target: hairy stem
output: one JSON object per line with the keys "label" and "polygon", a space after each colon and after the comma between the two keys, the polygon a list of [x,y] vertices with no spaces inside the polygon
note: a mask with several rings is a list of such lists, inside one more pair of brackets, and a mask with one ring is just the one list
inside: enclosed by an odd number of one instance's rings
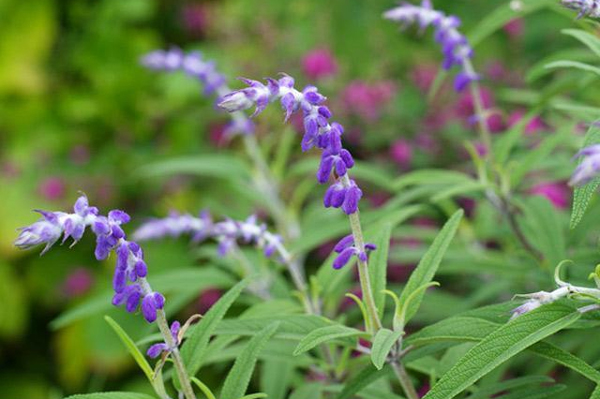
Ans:
{"label": "hairy stem", "polygon": [[164,310],[159,310],[157,313],[157,319],[156,321],[160,331],[166,343],[171,350],[171,357],[175,366],[176,372],[181,385],[182,390],[186,399],[196,399],[196,397],[191,384],[190,378],[186,371],[176,343],[170,331]]}
{"label": "hairy stem", "polygon": [[[480,139],[486,150],[486,154],[485,158],[490,161],[492,165],[494,161],[492,145],[491,134],[488,128],[483,99],[478,81],[474,80],[469,85],[473,102],[479,130]],[[464,69],[467,74],[476,75],[471,61],[467,58],[463,63]]]}
{"label": "hairy stem", "polygon": [[419,396],[415,389],[405,368],[401,363],[397,362],[393,362],[391,365],[408,399],[419,399]]}

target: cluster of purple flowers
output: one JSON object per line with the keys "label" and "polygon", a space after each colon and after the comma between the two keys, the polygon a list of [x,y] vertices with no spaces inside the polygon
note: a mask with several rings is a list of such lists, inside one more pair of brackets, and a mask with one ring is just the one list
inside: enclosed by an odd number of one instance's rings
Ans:
{"label": "cluster of purple flowers", "polygon": [[37,211],[42,215],[41,219],[29,226],[22,228],[15,244],[18,248],[26,249],[39,245],[46,244],[42,254],[49,250],[62,236],[63,244],[70,236],[73,240],[73,245],[80,241],[88,225],[96,236],[95,256],[97,260],[104,260],[114,251],[117,257],[113,283],[115,294],[112,301],[115,306],[125,305],[127,311],[133,313],[140,307],[145,319],[151,323],[155,321],[157,316],[157,311],[163,309],[165,300],[161,294],[153,291],[146,280],[147,268],[141,247],[134,242],[127,240],[121,225],[130,222],[130,217],[125,212],[118,210],[111,210],[107,216],[100,215],[97,208],[89,205],[87,197],[83,194],[77,200],[74,206],[74,213]]}
{"label": "cluster of purple flowers", "polygon": [[337,257],[334,259],[333,266],[334,269],[340,269],[346,265],[353,256],[356,256],[361,262],[366,262],[368,258],[368,252],[376,249],[375,245],[371,243],[366,243],[364,246],[364,251],[355,246],[353,235],[348,235],[339,241],[334,248],[334,252],[338,253]]}
{"label": "cluster of purple flowers", "polygon": [[582,149],[574,157],[574,159],[583,158],[581,162],[577,167],[568,183],[572,186],[576,186],[586,184],[596,177],[597,177],[600,171],[600,144],[596,144]]}
{"label": "cluster of purple flowers", "polygon": [[600,18],[600,1],[596,0],[562,0],[562,4],[566,7],[574,10],[579,11],[577,18],[581,18],[585,16],[589,16],[595,18]]}
{"label": "cluster of purple flowers", "polygon": [[454,65],[463,69],[455,76],[454,86],[456,91],[461,91],[472,82],[479,79],[479,75],[474,72],[467,62],[473,56],[473,51],[466,37],[457,30],[461,23],[459,18],[455,16],[448,16],[443,13],[432,8],[431,0],[423,0],[421,6],[413,5],[409,3],[405,3],[384,13],[384,18],[394,21],[399,22],[405,26],[416,24],[423,30],[432,24],[435,28],[435,39],[442,47],[444,56],[444,60],[442,65],[445,70],[450,70]]}
{"label": "cluster of purple flowers", "polygon": [[226,94],[222,99],[218,106],[230,112],[242,111],[255,106],[254,116],[263,111],[269,103],[279,100],[286,114],[285,121],[295,112],[302,110],[304,118],[304,127],[305,131],[301,144],[303,152],[315,147],[323,151],[321,161],[317,175],[318,182],[324,185],[329,179],[330,175],[334,172],[335,182],[327,191],[324,201],[326,207],[340,208],[347,214],[357,213],[359,200],[362,196],[362,192],[355,182],[348,177],[347,171],[354,166],[354,161],[350,153],[342,147],[341,136],[345,129],[338,123],[328,121],[333,115],[327,106],[323,105],[326,99],[314,86],[308,86],[301,92],[294,88],[295,80],[286,74],[278,80],[269,78],[266,85],[256,80],[242,79],[249,87]]}
{"label": "cluster of purple flowers", "polygon": [[221,222],[213,223],[210,216],[207,212],[201,212],[198,217],[187,214],[173,213],[167,217],[148,221],[140,226],[133,234],[134,238],[139,241],[158,239],[164,237],[178,237],[182,235],[191,235],[194,242],[198,242],[208,238],[215,238],[219,244],[218,249],[219,255],[224,256],[235,246],[239,239],[246,244],[251,244],[263,250],[265,256],[270,257],[275,253],[279,255],[282,261],[286,263],[290,261],[290,255],[284,247],[281,236],[269,232],[265,224],[258,224],[256,216],[252,215],[246,221],[239,221],[228,219]]}
{"label": "cluster of purple flowers", "polygon": [[[216,69],[214,61],[207,61],[202,58],[202,54],[198,51],[186,53],[177,48],[173,48],[167,51],[157,50],[149,53],[142,57],[141,64],[150,69],[160,71],[182,71],[188,75],[200,81],[204,87],[204,95],[216,94],[221,96],[230,91],[227,86],[225,76],[219,73]],[[237,134],[252,134],[254,131],[254,124],[247,118],[233,118],[232,122],[228,125],[224,133],[227,137]]]}

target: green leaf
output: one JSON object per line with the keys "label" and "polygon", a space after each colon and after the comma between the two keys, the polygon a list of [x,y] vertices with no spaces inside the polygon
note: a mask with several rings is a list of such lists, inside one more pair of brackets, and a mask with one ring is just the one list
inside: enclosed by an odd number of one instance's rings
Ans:
{"label": "green leaf", "polygon": [[254,394],[246,395],[240,398],[241,399],[254,399],[267,398],[268,396],[267,394],[263,393],[256,393]]}
{"label": "green leaf", "polygon": [[210,177],[216,177],[228,179],[250,179],[249,170],[248,165],[239,158],[233,155],[217,154],[200,154],[198,155],[174,158],[156,162],[146,165],[135,172],[135,175],[144,178],[149,178],[169,176],[177,174],[186,174]]}
{"label": "green leaf", "polygon": [[[585,185],[575,188],[574,193],[570,226],[571,229],[575,228],[580,222],[584,215],[591,199],[600,184],[600,177],[596,177],[592,181]],[[600,143],[600,128],[596,125],[597,121],[591,125],[585,137],[583,146],[584,148],[591,145]]]}
{"label": "green leaf", "polygon": [[233,365],[225,380],[220,397],[222,399],[238,399],[245,394],[255,367],[259,353],[274,334],[279,326],[278,322],[270,324],[266,327],[258,334],[251,339]]}
{"label": "green leaf", "polygon": [[530,390],[532,385],[536,385],[554,383],[553,379],[547,376],[537,376],[518,377],[513,379],[502,381],[485,386],[479,387],[474,394],[470,395],[467,399],[486,399],[492,397],[497,394],[516,388],[520,388],[526,386],[530,386]]}
{"label": "green leaf", "polygon": [[371,352],[371,359],[373,363],[378,370],[382,369],[384,365],[388,355],[394,345],[402,335],[404,331],[393,331],[385,328],[379,330],[376,334],[374,339]]}
{"label": "green leaf", "polygon": [[112,328],[119,337],[134,359],[139,366],[147,377],[150,382],[153,383],[153,371],[151,367],[147,361],[144,356],[137,347],[132,339],[128,335],[120,326],[120,325],[109,316],[104,316],[105,320]]}
{"label": "green leaf", "polygon": [[197,325],[193,329],[182,346],[181,351],[181,356],[185,365],[189,375],[194,376],[200,368],[202,363],[204,353],[208,345],[209,339],[220,321],[248,283],[248,280],[243,280],[230,289],[218,302],[214,304]]}
{"label": "green leaf", "polygon": [[577,372],[590,380],[600,384],[600,371],[597,370],[582,359],[552,344],[545,342],[539,342],[529,348],[529,350],[539,356],[553,361]]}
{"label": "green leaf", "polygon": [[598,385],[594,390],[591,395],[589,399],[600,399],[600,385]]}
{"label": "green leaf", "polygon": [[518,390],[516,390],[508,394],[500,396],[503,399],[541,399],[550,397],[554,397],[554,395],[566,389],[565,385],[558,384],[558,385],[547,386],[532,388],[531,387]]}
{"label": "green leaf", "polygon": [[514,10],[510,3],[505,3],[486,15],[472,31],[468,36],[470,44],[475,47],[496,31],[502,28],[507,23],[513,19],[517,18],[521,18],[526,15],[555,3],[553,0],[530,0],[521,3],[518,11]]}
{"label": "green leaf", "polygon": [[379,233],[373,241],[377,248],[370,256],[369,263],[369,275],[376,306],[380,317],[382,317],[385,307],[385,296],[384,291],[386,288],[386,277],[389,251],[392,229],[392,225],[389,223],[385,223],[381,226],[379,226]]}
{"label": "green leaf", "polygon": [[321,328],[320,328],[311,332],[302,339],[294,351],[294,356],[296,356],[314,348],[319,345],[326,342],[343,338],[355,337],[362,335],[366,335],[366,333],[357,329],[352,328],[337,324]]}
{"label": "green leaf", "polygon": [[[411,275],[400,297],[400,303],[405,303],[412,294],[421,287],[431,282],[439,266],[446,251],[458,228],[464,212],[460,210],[454,213],[437,236],[419,263],[417,267]],[[405,323],[407,323],[416,313],[421,304],[424,293],[422,292],[413,299],[407,309],[405,316]]]}
{"label": "green leaf", "polygon": [[518,221],[522,227],[524,233],[528,240],[544,257],[550,265],[556,265],[566,257],[566,241],[563,223],[559,214],[547,198],[540,196],[531,196],[522,202],[523,214],[518,217]]}
{"label": "green leaf", "polygon": [[228,319],[220,322],[214,331],[214,335],[254,336],[265,327],[263,326],[279,321],[281,324],[276,334],[277,338],[299,340],[314,330],[331,325],[331,323],[324,318],[319,316],[309,315],[284,315],[286,316],[245,318],[237,319]]}
{"label": "green leaf", "polygon": [[378,370],[371,365],[369,365],[356,375],[347,381],[342,391],[337,395],[335,399],[348,399],[354,396],[361,391],[381,378],[390,375],[392,371],[391,367],[386,365],[382,370]]}
{"label": "green leaf", "polygon": [[63,399],[156,399],[155,397],[144,394],[132,392],[101,392],[103,393],[80,394],[69,396]]}
{"label": "green leaf", "polygon": [[573,37],[578,40],[589,48],[593,52],[600,57],[600,39],[595,35],[582,30],[576,29],[564,29],[560,31],[563,32],[562,33]]}
{"label": "green leaf", "polygon": [[263,362],[263,366],[260,375],[260,389],[271,399],[284,399],[289,388],[294,372],[294,365],[291,361],[275,359],[268,359]]}
{"label": "green leaf", "polygon": [[216,399],[215,395],[212,392],[209,387],[205,385],[202,381],[195,377],[191,377],[191,381],[201,390],[206,397],[208,399]]}
{"label": "green leaf", "polygon": [[558,60],[560,61],[555,61],[550,63],[545,66],[546,69],[571,68],[587,72],[590,72],[600,76],[600,68],[584,63],[576,61],[562,60]]}
{"label": "green leaf", "polygon": [[477,344],[444,375],[425,397],[425,399],[451,399],[501,364],[525,349],[575,322],[581,317],[580,313],[567,306],[555,303],[538,308],[511,321],[494,331]]}
{"label": "green leaf", "polygon": [[442,169],[420,169],[406,174],[392,182],[392,187],[396,192],[408,186],[415,185],[450,185],[475,181],[469,176],[463,173],[455,171]]}

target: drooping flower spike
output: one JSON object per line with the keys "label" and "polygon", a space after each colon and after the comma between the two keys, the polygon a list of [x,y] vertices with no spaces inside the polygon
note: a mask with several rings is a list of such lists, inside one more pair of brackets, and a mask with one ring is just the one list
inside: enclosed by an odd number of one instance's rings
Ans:
{"label": "drooping flower spike", "polygon": [[423,0],[421,6],[417,6],[409,3],[405,3],[384,13],[384,18],[401,23],[403,27],[415,24],[423,31],[430,26],[434,26],[435,30],[435,40],[441,45],[444,57],[442,66],[445,70],[449,70],[454,66],[458,66],[462,70],[455,76],[454,86],[456,91],[461,91],[469,85],[472,81],[479,80],[480,76],[474,72],[467,62],[473,55],[473,51],[466,38],[458,29],[461,23],[460,19],[454,15],[447,16],[443,12],[433,9],[432,5],[430,0]]}
{"label": "drooping flower spike", "polygon": [[[171,72],[178,71],[182,71],[188,75],[200,81],[204,87],[204,94],[208,96],[214,94],[220,97],[231,91],[227,86],[225,76],[218,72],[215,66],[215,62],[211,60],[208,61],[203,59],[201,52],[197,51],[186,53],[177,48],[173,48],[167,51],[157,50],[149,53],[142,57],[141,64],[150,69],[158,71],[166,71]],[[242,115],[234,115],[231,122],[223,133],[228,137],[238,134],[250,134],[254,133],[254,125],[251,120]]]}
{"label": "drooping flower spike", "polygon": [[600,171],[600,144],[596,144],[582,149],[574,157],[574,159],[583,158],[581,162],[575,170],[569,182],[569,185],[576,186],[586,184],[599,175]]}
{"label": "drooping flower spike", "polygon": [[124,305],[126,310],[132,313],[140,309],[145,319],[150,323],[155,321],[159,310],[163,309],[165,300],[161,293],[153,291],[146,279],[148,270],[141,247],[133,241],[128,241],[121,225],[129,222],[131,217],[121,210],[111,210],[107,216],[100,215],[97,208],[89,205],[87,197],[83,195],[76,200],[73,213],[37,211],[43,215],[41,219],[29,226],[22,228],[15,244],[18,248],[25,249],[46,244],[42,254],[46,252],[63,236],[62,243],[71,238],[74,246],[83,236],[88,226],[96,236],[95,256],[97,260],[105,260],[113,251],[116,256],[116,264],[113,281],[114,296],[112,302],[116,306]]}
{"label": "drooping flower spike", "polygon": [[313,86],[307,86],[301,91],[294,88],[295,80],[286,74],[278,80],[268,78],[266,84],[255,80],[242,79],[249,87],[232,92],[224,96],[218,106],[230,112],[240,111],[255,107],[254,116],[263,111],[269,103],[279,100],[285,113],[285,122],[293,114],[301,110],[303,112],[305,132],[301,144],[303,152],[315,147],[323,151],[320,165],[317,174],[317,180],[322,184],[326,183],[333,173],[335,180],[325,196],[324,202],[326,207],[340,208],[347,214],[357,213],[358,203],[363,194],[360,188],[349,178],[347,173],[354,165],[354,161],[350,153],[342,147],[341,136],[345,129],[338,123],[329,121],[332,116],[331,112],[324,104],[326,98],[318,92],[317,88]]}
{"label": "drooping flower spike", "polygon": [[587,16],[594,18],[600,18],[600,0],[562,0],[562,4],[566,7],[580,12],[577,17],[577,19]]}
{"label": "drooping flower spike", "polygon": [[212,237],[219,243],[218,249],[219,255],[224,256],[234,247],[237,241],[241,241],[246,244],[251,244],[262,250],[267,258],[277,253],[282,262],[287,263],[291,261],[291,256],[285,248],[281,237],[268,231],[265,224],[258,224],[255,216],[250,216],[246,221],[238,221],[229,219],[214,224],[207,212],[203,212],[197,217],[187,214],[172,213],[169,217],[151,220],[141,225],[133,234],[134,239],[138,241],[144,241],[158,239],[165,237],[178,237],[184,235],[190,235],[195,243]]}

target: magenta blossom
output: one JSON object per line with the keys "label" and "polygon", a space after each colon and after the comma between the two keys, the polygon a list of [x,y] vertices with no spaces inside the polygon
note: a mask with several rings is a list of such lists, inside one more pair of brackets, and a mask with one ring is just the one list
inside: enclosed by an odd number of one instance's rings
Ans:
{"label": "magenta blossom", "polygon": [[390,149],[390,155],[392,159],[397,165],[403,169],[409,168],[413,157],[413,151],[411,143],[405,140],[401,139],[393,143]]}
{"label": "magenta blossom", "polygon": [[85,294],[90,290],[94,283],[94,277],[92,273],[86,268],[80,267],[72,271],[67,277],[63,283],[61,289],[65,296],[69,298],[73,298],[81,296]]}
{"label": "magenta blossom", "polygon": [[418,65],[411,73],[412,80],[416,86],[420,89],[424,91],[429,91],[435,80],[438,73],[438,68],[435,66],[430,64],[428,65]]}
{"label": "magenta blossom", "polygon": [[304,74],[311,80],[316,80],[336,74],[338,67],[337,63],[331,52],[327,49],[316,49],[307,53],[302,60],[302,66]]}
{"label": "magenta blossom", "polygon": [[570,201],[570,191],[567,186],[563,183],[559,182],[545,182],[536,185],[532,187],[529,191],[530,194],[535,195],[540,195],[545,197],[552,203],[555,208],[560,209],[565,209],[569,207]]}
{"label": "magenta blossom", "polygon": [[[527,135],[532,135],[538,132],[544,131],[548,130],[548,125],[544,122],[540,116],[535,116],[527,122],[524,133]],[[523,111],[519,110],[514,112],[509,116],[508,122],[509,128],[515,125],[521,121],[525,115]]]}
{"label": "magenta blossom", "polygon": [[392,100],[397,90],[396,85],[390,81],[382,81],[374,83],[369,83],[362,81],[353,81],[345,88],[342,95],[345,107],[352,113],[368,121],[374,121],[379,119],[383,107]]}
{"label": "magenta blossom", "polygon": [[66,183],[62,178],[58,177],[49,177],[42,181],[39,186],[39,192],[42,196],[44,198],[49,201],[53,201],[58,200],[64,197],[66,189]]}
{"label": "magenta blossom", "polygon": [[508,35],[510,39],[514,40],[518,39],[522,37],[524,33],[524,22],[522,18],[515,18],[506,23],[503,27],[504,32]]}
{"label": "magenta blossom", "polygon": [[222,297],[222,293],[219,289],[215,288],[208,288],[202,292],[198,298],[197,303],[197,309],[200,314],[204,314]]}

